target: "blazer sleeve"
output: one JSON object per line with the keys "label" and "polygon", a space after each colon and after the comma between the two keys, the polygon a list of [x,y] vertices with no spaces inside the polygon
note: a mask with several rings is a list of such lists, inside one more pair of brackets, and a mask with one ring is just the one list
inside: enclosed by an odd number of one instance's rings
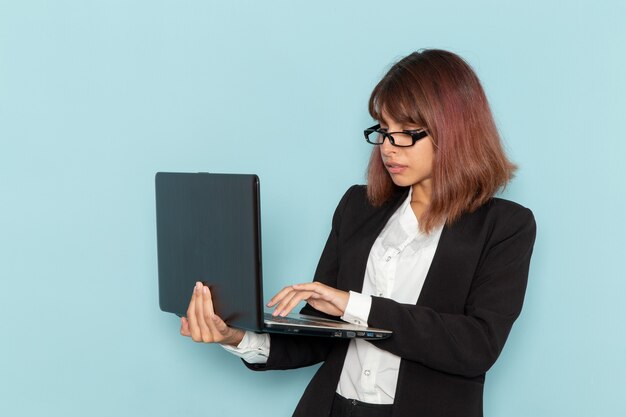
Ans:
{"label": "blazer sleeve", "polygon": [[[269,357],[266,364],[249,364],[243,361],[250,369],[257,370],[290,369],[308,366],[324,361],[334,345],[341,342],[334,338],[270,334],[271,340]],[[344,211],[351,194],[356,186],[352,186],[344,195],[340,201],[333,215],[331,231],[324,248],[314,276],[314,281],[319,281],[329,286],[336,287],[339,264],[337,248],[339,232]],[[306,304],[300,313],[304,314],[335,319],[336,317],[325,315]]]}
{"label": "blazer sleeve", "polygon": [[520,206],[518,210],[493,231],[472,281],[465,306],[464,314],[443,314],[425,306],[402,304],[386,298],[372,297],[372,304],[368,321],[370,326],[394,330],[392,338],[373,342],[376,346],[407,360],[414,361],[440,371],[470,377],[482,375],[491,367],[499,355],[515,320],[521,312],[526,287],[530,261],[536,232],[536,225],[531,211]]}

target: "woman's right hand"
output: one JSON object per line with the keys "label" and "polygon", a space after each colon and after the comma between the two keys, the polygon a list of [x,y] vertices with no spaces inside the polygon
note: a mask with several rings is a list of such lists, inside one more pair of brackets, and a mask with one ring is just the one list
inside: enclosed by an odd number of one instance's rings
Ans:
{"label": "woman's right hand", "polygon": [[182,317],[180,331],[181,335],[190,337],[196,342],[228,344],[226,345],[236,346],[240,343],[245,333],[243,330],[231,328],[218,316],[214,312],[210,289],[201,283],[197,281],[187,312],[187,317]]}

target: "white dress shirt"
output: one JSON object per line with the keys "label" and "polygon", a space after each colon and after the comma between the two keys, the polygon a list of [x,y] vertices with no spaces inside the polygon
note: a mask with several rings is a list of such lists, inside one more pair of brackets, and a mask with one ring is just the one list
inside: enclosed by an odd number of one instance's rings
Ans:
{"label": "white dress shirt", "polygon": [[[401,303],[412,304],[416,303],[432,261],[443,227],[438,227],[429,234],[420,233],[418,223],[410,204],[412,192],[391,217],[371,248],[367,263],[363,286],[361,293],[350,291],[349,300],[341,320],[366,326],[371,306],[371,295],[393,299]],[[374,404],[393,404],[401,358],[378,348],[365,340],[353,339],[350,343],[336,392],[344,397]],[[247,332],[238,347],[222,346],[227,350],[251,363],[265,363],[269,355],[270,343],[270,335]]]}

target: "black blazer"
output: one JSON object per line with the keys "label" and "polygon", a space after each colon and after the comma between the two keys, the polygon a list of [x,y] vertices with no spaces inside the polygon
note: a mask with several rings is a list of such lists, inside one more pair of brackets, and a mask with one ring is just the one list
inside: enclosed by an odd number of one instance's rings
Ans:
{"label": "black blazer", "polygon": [[[535,236],[535,223],[531,211],[513,202],[494,198],[473,213],[465,214],[451,226],[444,226],[437,249],[416,305],[402,304],[390,299],[373,296],[368,322],[370,326],[394,330],[391,338],[371,343],[402,358],[393,408],[393,416],[454,417],[482,417],[482,399],[485,374],[499,356],[514,321],[521,311]],[[390,217],[407,196],[408,189],[401,189],[382,207],[373,207],[368,203],[365,186],[352,186],[343,197],[334,214],[331,232],[315,273],[315,280],[345,291],[361,291],[369,252],[375,240]],[[271,335],[270,357],[265,365],[246,365],[253,370],[291,369],[324,362],[307,387],[293,416],[328,416],[347,350],[349,341],[328,338],[282,335]],[[302,313],[320,314],[307,305]]]}

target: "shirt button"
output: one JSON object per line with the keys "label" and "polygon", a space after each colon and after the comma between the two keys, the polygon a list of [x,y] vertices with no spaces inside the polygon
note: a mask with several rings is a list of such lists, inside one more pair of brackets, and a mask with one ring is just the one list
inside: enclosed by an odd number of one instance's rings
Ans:
{"label": "shirt button", "polygon": [[388,256],[386,259],[387,263],[389,260],[390,262],[391,256]]}
{"label": "shirt button", "polygon": [[365,376],[369,376],[371,372],[369,371],[371,370],[365,370],[364,372]]}
{"label": "shirt button", "polygon": [[383,293],[381,293],[377,294],[381,297],[383,296]]}

